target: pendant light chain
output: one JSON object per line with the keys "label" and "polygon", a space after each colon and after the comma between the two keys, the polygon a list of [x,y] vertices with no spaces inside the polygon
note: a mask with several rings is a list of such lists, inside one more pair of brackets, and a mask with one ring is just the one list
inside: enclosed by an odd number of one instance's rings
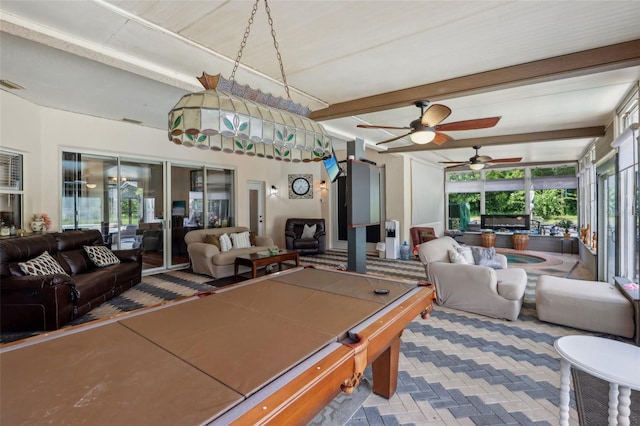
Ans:
{"label": "pendant light chain", "polygon": [[[279,46],[276,37],[276,33],[274,28],[269,6],[267,0],[264,0],[268,21],[270,27],[276,53],[279,64],[284,86],[288,100],[291,100],[290,92],[285,73],[282,58],[279,50]],[[230,80],[235,81],[235,74],[240,63],[243,51],[250,33],[251,25],[253,24],[258,5],[261,0],[256,0],[253,7],[252,12],[250,17],[241,43],[240,48],[235,61],[233,70],[230,77]]]}

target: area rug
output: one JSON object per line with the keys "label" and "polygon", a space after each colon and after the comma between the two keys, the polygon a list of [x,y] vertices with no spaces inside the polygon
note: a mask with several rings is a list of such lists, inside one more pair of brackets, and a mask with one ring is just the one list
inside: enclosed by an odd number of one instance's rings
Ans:
{"label": "area rug", "polygon": [[[581,426],[604,426],[608,425],[608,401],[609,383],[577,369],[571,369],[572,377],[574,382],[576,402],[579,420]],[[629,420],[631,425],[640,425],[640,391],[631,390],[631,412]]]}

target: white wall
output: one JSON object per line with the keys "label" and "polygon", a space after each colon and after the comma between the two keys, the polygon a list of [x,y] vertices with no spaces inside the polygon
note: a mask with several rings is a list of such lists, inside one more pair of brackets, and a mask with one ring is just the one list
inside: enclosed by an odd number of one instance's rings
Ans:
{"label": "white wall", "polygon": [[412,214],[411,223],[415,225],[427,223],[444,223],[444,214],[443,203],[444,197],[443,172],[441,168],[416,160],[411,160],[411,186]]}
{"label": "white wall", "polygon": [[[122,155],[126,157],[176,162],[180,164],[203,165],[231,168],[236,171],[238,225],[248,223],[247,181],[264,181],[267,188],[275,184],[280,190],[277,196],[266,195],[265,233],[273,238],[276,244],[284,248],[284,222],[288,216],[322,217],[323,209],[319,196],[319,182],[327,177],[321,162],[301,163],[291,163],[241,155],[201,150],[175,145],[168,140],[166,131],[118,121],[109,120],[37,106],[5,91],[0,91],[0,146],[4,149],[24,154],[24,225],[28,227],[32,213],[43,212],[49,214],[53,222],[52,231],[59,230],[61,190],[61,151],[66,150],[104,154]],[[312,174],[314,179],[314,198],[309,200],[288,200],[287,181],[289,173],[301,173]]]}

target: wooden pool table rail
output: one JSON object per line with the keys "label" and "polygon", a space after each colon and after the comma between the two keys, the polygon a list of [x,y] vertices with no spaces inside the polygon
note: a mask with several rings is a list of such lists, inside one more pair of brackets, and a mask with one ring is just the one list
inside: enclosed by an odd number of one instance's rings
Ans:
{"label": "wooden pool table rail", "polygon": [[[291,424],[306,424],[340,393],[342,385],[361,372],[357,365],[354,345],[337,343],[333,343],[295,368],[281,380],[287,383],[275,383],[254,394],[238,406],[212,422],[213,425],[232,424],[236,425]],[[366,341],[366,365],[372,364],[374,392],[387,398],[391,397],[396,390],[400,347],[400,338],[405,327],[414,319],[426,310],[430,310],[434,295],[433,287],[429,285],[414,289],[404,298],[383,310],[373,321],[364,322],[364,328],[356,327],[352,335]]]}

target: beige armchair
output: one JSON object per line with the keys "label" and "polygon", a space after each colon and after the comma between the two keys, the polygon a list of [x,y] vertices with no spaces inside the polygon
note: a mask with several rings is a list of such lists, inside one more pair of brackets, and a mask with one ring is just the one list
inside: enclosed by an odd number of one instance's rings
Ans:
{"label": "beige armchair", "polygon": [[494,269],[490,267],[472,264],[450,263],[449,249],[457,250],[460,245],[451,237],[445,236],[440,238],[423,243],[419,247],[419,257],[425,268],[426,275],[429,282],[435,285],[436,291],[436,301],[439,305],[496,318],[515,320],[519,315],[523,300],[527,281],[527,274],[523,269],[515,268],[507,268],[507,260],[504,255],[496,254],[495,259],[499,262],[503,269]]}

